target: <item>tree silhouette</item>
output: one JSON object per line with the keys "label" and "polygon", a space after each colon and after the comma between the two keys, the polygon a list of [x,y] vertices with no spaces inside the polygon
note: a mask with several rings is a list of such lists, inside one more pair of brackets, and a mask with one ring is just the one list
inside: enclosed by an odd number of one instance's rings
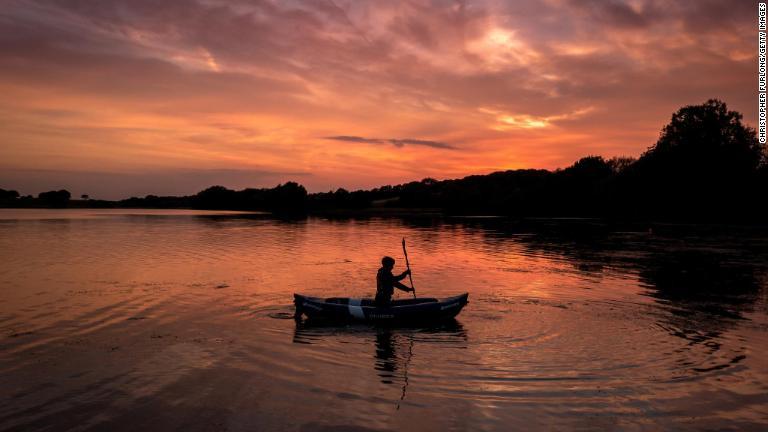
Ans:
{"label": "tree silhouette", "polygon": [[741,123],[742,115],[734,111],[729,111],[725,103],[716,99],[711,99],[701,105],[685,106],[674,113],[669,124],[664,127],[656,144],[650,147],[634,164],[624,171],[626,175],[620,180],[618,190],[625,195],[625,202],[634,201],[641,213],[654,214],[662,212],[681,216],[722,217],[727,212],[746,212],[745,205],[753,204],[758,169],[764,156],[764,148],[759,143],[754,129]]}
{"label": "tree silhouette", "polygon": [[202,209],[256,210],[267,210],[284,213],[291,213],[305,211],[307,196],[306,188],[295,182],[288,182],[271,189],[261,189],[249,188],[239,191],[230,190],[222,186],[212,186],[191,197],[191,207]]}
{"label": "tree silhouette", "polygon": [[237,199],[236,192],[232,190],[228,189],[223,186],[217,185],[208,188],[198,193],[193,200],[193,205],[195,208],[208,209],[230,209],[240,207]]}
{"label": "tree silhouette", "polygon": [[617,156],[608,160],[607,162],[609,166],[610,166],[615,175],[621,173],[634,164],[637,160],[637,158],[624,156]]}
{"label": "tree silhouette", "polygon": [[266,208],[273,211],[294,213],[295,212],[301,212],[306,210],[307,192],[303,186],[295,182],[286,182],[285,184],[281,184],[272,189],[267,189],[266,192],[267,203]]}
{"label": "tree silhouette", "polygon": [[19,199],[19,195],[18,191],[14,190],[10,190],[0,189],[0,201],[15,201],[18,197]]}
{"label": "tree silhouette", "polygon": [[742,115],[735,111],[729,111],[725,103],[716,99],[711,99],[703,104],[684,107],[674,113],[670,122],[663,128],[659,140],[641,156],[639,162],[654,164],[661,169],[669,167],[674,172],[684,170],[690,173],[716,174],[722,177],[734,175],[742,176],[757,169],[763,156],[763,149],[759,143],[754,129],[742,124]]}
{"label": "tree silhouette", "polygon": [[38,194],[38,199],[42,204],[53,207],[65,207],[68,203],[71,197],[71,193],[66,190],[60,190],[56,191],[51,191],[45,192]]}

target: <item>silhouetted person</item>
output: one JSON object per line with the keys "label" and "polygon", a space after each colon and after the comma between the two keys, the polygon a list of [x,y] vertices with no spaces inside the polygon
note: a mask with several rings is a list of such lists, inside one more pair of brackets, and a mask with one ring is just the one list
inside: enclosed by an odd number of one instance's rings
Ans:
{"label": "silhouetted person", "polygon": [[381,259],[382,266],[377,273],[377,290],[375,300],[376,305],[380,307],[385,307],[390,305],[392,296],[394,292],[395,287],[406,292],[411,292],[413,289],[399,282],[411,273],[408,269],[398,276],[394,276],[392,272],[395,262],[393,258],[386,256]]}

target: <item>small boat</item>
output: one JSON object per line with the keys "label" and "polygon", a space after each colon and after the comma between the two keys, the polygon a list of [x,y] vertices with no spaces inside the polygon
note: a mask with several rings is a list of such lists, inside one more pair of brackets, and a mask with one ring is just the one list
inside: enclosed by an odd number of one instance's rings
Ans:
{"label": "small boat", "polygon": [[377,307],[373,299],[349,298],[334,297],[330,298],[320,298],[294,294],[294,303],[296,307],[296,318],[300,319],[302,315],[306,315],[309,320],[342,320],[376,322],[429,322],[440,321],[454,318],[468,302],[468,292],[460,295],[441,299],[433,298],[417,298],[394,300],[389,307]]}

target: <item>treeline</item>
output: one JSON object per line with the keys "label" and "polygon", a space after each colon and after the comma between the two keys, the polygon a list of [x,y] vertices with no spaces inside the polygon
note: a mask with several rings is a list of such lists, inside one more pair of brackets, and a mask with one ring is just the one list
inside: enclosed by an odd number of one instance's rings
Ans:
{"label": "treeline", "polygon": [[17,190],[10,190],[0,189],[0,207],[35,207],[52,208],[69,207],[71,195],[68,190],[60,190],[44,192],[35,197],[31,195],[21,196]]}
{"label": "treeline", "polygon": [[[767,216],[765,194],[768,187],[768,162],[765,146],[759,144],[755,130],[742,124],[742,114],[728,110],[725,103],[712,99],[701,105],[686,106],[674,113],[670,122],[663,128],[658,141],[638,158],[618,157],[607,160],[600,156],[589,156],[579,160],[569,167],[553,171],[528,169],[513,170],[440,181],[428,178],[421,181],[366,190],[348,191],[344,189],[322,193],[307,194],[303,186],[291,181],[271,189],[246,189],[237,192],[216,185],[192,196],[176,197],[145,196],[116,202],[88,201],[94,206],[252,210],[301,213],[366,212],[393,209],[412,212],[428,209],[453,214],[469,215],[486,214],[543,217],[576,217],[653,218],[724,221],[733,220],[765,221]],[[41,193],[36,200],[40,205],[65,206],[70,196],[65,190]],[[30,197],[20,198],[16,191],[0,191],[0,205],[11,206],[36,201]]]}
{"label": "treeline", "polygon": [[148,195],[142,198],[136,197],[118,201],[94,200],[85,195],[81,196],[81,200],[71,200],[70,191],[63,190],[40,193],[37,198],[30,196],[21,197],[17,191],[0,189],[0,207],[83,208],[173,208],[192,209],[270,211],[275,212],[298,213],[306,212],[307,193],[304,187],[294,182],[288,182],[272,188],[255,189],[249,188],[238,191],[231,190],[221,186],[213,186],[191,196],[164,196]]}
{"label": "treeline", "polygon": [[527,169],[498,172],[487,175],[475,175],[455,180],[438,181],[430,179],[394,186],[386,186],[367,191],[348,192],[342,189],[308,197],[312,209],[350,208],[361,209],[373,206],[413,208],[435,208],[452,214],[494,214],[519,216],[574,217],[656,218],[717,221],[742,220],[765,221],[768,215],[765,196],[768,189],[768,163],[765,146],[759,144],[755,130],[744,125],[740,113],[728,110],[725,103],[712,99],[701,105],[686,106],[674,113],[670,122],[662,130],[658,141],[638,158],[618,157],[607,160],[600,156],[589,156],[581,159],[568,168],[552,171]]}
{"label": "treeline", "polygon": [[248,188],[238,191],[228,189],[222,186],[212,186],[192,196],[178,197],[161,197],[149,195],[144,198],[131,198],[120,202],[120,207],[165,208],[184,208],[222,210],[251,210],[268,211],[284,213],[302,213],[306,211],[307,190],[296,182],[288,182],[272,188]]}

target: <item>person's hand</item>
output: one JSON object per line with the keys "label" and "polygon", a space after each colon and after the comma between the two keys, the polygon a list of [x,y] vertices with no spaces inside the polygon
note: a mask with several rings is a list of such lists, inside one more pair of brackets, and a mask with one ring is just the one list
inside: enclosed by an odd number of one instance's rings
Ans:
{"label": "person's hand", "polygon": [[403,275],[410,275],[411,273],[410,269],[406,270],[404,273],[403,271]]}
{"label": "person's hand", "polygon": [[415,288],[411,287],[410,287],[408,291],[409,292],[415,292]]}

